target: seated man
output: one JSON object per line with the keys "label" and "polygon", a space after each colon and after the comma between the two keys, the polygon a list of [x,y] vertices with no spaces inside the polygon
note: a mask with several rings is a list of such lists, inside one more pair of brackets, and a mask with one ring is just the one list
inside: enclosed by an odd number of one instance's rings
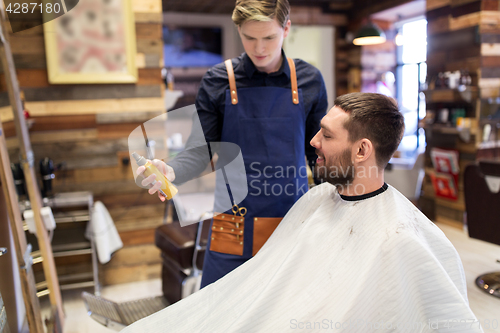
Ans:
{"label": "seated man", "polygon": [[399,192],[384,182],[384,168],[397,148],[404,132],[404,121],[393,99],[380,94],[355,93],[337,97],[335,105],[321,121],[321,129],[311,141],[318,155],[316,171],[326,182],[312,189],[291,208],[271,237],[256,256],[223,278],[187,298],[129,326],[122,332],[279,332],[293,330],[327,330],[349,332],[482,332],[478,322],[468,305],[464,272],[458,253],[442,232]]}

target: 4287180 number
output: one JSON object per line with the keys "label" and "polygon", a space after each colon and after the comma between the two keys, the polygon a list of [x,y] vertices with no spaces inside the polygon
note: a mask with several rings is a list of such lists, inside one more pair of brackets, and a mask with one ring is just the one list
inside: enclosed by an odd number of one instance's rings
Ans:
{"label": "4287180 number", "polygon": [[61,12],[61,5],[58,3],[53,4],[51,3],[45,3],[45,11],[42,3],[10,3],[5,10],[9,13],[17,14],[28,13],[33,13],[37,12],[41,13],[45,12],[46,13],[57,13]]}

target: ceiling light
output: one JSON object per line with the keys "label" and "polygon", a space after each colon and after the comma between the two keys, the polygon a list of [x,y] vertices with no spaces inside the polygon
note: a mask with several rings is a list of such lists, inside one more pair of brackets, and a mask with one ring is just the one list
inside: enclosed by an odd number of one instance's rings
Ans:
{"label": "ceiling light", "polygon": [[384,32],[373,23],[371,22],[359,29],[353,41],[353,44],[358,45],[372,45],[384,43],[386,39]]}

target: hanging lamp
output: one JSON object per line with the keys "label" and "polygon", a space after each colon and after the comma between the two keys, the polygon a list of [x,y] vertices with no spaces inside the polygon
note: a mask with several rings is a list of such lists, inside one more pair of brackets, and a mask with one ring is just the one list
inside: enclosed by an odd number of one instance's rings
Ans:
{"label": "hanging lamp", "polygon": [[359,45],[372,45],[384,43],[386,41],[386,37],[383,31],[377,26],[374,23],[370,22],[361,28],[357,32],[352,44]]}

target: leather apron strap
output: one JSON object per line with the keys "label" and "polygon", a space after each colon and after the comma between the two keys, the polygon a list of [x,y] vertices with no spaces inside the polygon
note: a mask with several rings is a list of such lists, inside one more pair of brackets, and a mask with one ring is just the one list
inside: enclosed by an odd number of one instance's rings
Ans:
{"label": "leather apron strap", "polygon": [[[230,89],[231,95],[231,101],[233,105],[238,104],[238,100],[236,84],[235,79],[234,72],[231,59],[225,61],[226,70],[227,70]],[[289,64],[290,70],[291,86],[292,96],[292,100],[294,104],[299,104],[299,99],[296,73],[295,64],[292,58],[286,58]]]}
{"label": "leather apron strap", "polygon": [[225,61],[225,65],[227,70],[231,94],[231,100],[233,105],[235,105],[238,103],[238,99],[235,79],[234,72],[231,59],[229,59]]}
{"label": "leather apron strap", "polygon": [[299,104],[299,100],[297,82],[297,78],[296,73],[295,64],[292,58],[287,58],[289,64],[290,70],[291,83],[292,95],[293,103],[295,104]]}

